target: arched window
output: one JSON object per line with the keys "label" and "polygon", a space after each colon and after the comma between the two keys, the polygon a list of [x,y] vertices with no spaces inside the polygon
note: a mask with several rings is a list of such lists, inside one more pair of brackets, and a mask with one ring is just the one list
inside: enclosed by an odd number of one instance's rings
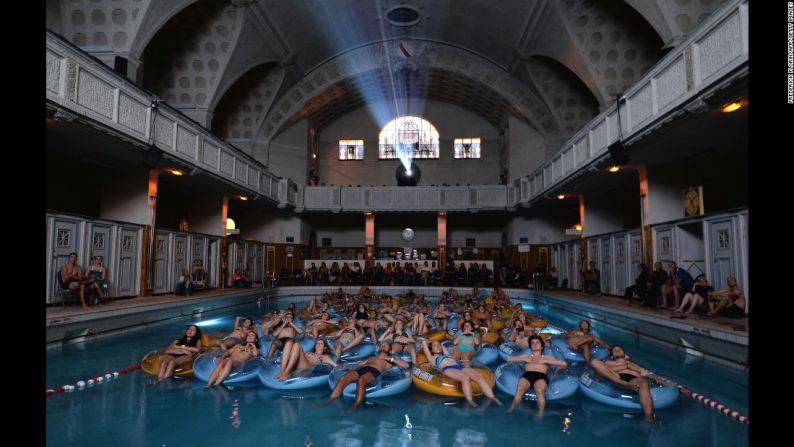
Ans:
{"label": "arched window", "polygon": [[379,135],[379,159],[395,159],[404,156],[408,158],[439,158],[439,134],[433,125],[428,121],[416,116],[401,116],[386,124]]}

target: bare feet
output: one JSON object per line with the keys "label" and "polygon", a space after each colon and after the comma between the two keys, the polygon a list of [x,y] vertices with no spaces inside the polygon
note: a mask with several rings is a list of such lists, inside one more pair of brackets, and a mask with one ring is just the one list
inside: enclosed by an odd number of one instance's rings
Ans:
{"label": "bare feet", "polygon": [[513,412],[518,405],[519,405],[520,401],[513,401],[507,412],[509,413]]}
{"label": "bare feet", "polygon": [[499,405],[499,406],[503,406],[503,404],[499,399],[494,396],[495,397],[489,398],[493,401]]}
{"label": "bare feet", "polygon": [[469,405],[472,407],[477,407],[478,405],[477,403],[472,400],[468,400]]}

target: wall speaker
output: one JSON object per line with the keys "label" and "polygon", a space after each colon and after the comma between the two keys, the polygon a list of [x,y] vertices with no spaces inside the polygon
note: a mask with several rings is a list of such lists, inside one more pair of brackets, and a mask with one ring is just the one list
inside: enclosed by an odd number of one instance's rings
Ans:
{"label": "wall speaker", "polygon": [[157,146],[151,145],[143,161],[144,165],[150,168],[155,168],[159,162],[163,155],[163,151],[156,147]]}
{"label": "wall speaker", "polygon": [[623,166],[629,163],[629,158],[622,140],[618,140],[610,145],[609,145],[608,149],[613,162],[619,166]]}
{"label": "wall speaker", "polygon": [[115,56],[114,63],[114,70],[118,73],[123,74],[121,75],[127,76],[128,64],[128,59],[124,57],[119,56]]}

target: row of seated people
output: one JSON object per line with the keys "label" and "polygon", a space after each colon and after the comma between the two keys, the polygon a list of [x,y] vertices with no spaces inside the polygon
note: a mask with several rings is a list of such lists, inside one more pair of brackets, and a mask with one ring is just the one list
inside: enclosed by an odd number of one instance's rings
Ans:
{"label": "row of seated people", "polygon": [[64,304],[67,299],[75,298],[74,295],[79,299],[83,308],[87,309],[89,304],[96,304],[100,303],[107,298],[108,291],[107,276],[107,270],[102,264],[103,260],[103,256],[94,256],[94,263],[87,268],[85,272],[77,263],[78,255],[73,252],[68,255],[67,261],[57,273],[57,278],[61,292],[61,296]]}
{"label": "row of seated people", "polygon": [[716,290],[709,284],[705,274],[701,274],[694,278],[684,269],[680,267],[673,261],[668,261],[668,271],[663,270],[663,263],[657,260],[654,264],[654,271],[649,271],[647,265],[643,263],[639,264],[640,272],[633,285],[626,288],[624,297],[629,305],[635,296],[641,300],[643,306],[674,310],[676,313],[691,314],[695,313],[707,317],[713,317],[718,316],[732,318],[741,318],[745,317],[746,302],[745,297],[734,276],[726,277],[727,289]]}
{"label": "row of seated people", "polygon": [[363,284],[380,285],[436,285],[455,286],[492,285],[493,273],[484,263],[481,268],[476,262],[470,262],[468,270],[462,261],[457,269],[450,261],[445,275],[435,261],[411,262],[387,262],[384,267],[380,262],[376,262],[374,267],[368,266],[362,269],[360,263],[356,261],[351,266],[346,262],[340,267],[338,262],[332,262],[330,269],[323,260],[318,268],[313,261],[308,269],[302,271],[297,266],[293,271],[291,278],[287,269],[283,267],[279,274],[279,280],[282,285],[294,284],[307,285],[344,285],[359,285]]}
{"label": "row of seated people", "polygon": [[[175,287],[175,294],[180,295],[191,295],[194,291],[207,289],[208,273],[201,260],[196,260],[192,272],[184,269]],[[232,287],[237,288],[249,288],[255,284],[249,279],[248,272],[235,269],[231,278]]]}

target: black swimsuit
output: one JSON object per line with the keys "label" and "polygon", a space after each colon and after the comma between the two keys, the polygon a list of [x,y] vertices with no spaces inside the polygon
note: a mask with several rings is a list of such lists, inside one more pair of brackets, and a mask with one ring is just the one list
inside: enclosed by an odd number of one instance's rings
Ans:
{"label": "black swimsuit", "polygon": [[531,387],[533,387],[534,383],[540,380],[544,380],[548,385],[549,380],[546,374],[541,372],[533,371],[527,371],[521,376],[528,381]]}
{"label": "black swimsuit", "polygon": [[631,382],[629,381],[639,378],[636,376],[631,374],[625,373],[620,373],[619,376],[621,379],[627,382]]}
{"label": "black swimsuit", "polygon": [[356,371],[358,374],[360,379],[363,375],[367,373],[371,373],[373,376],[373,378],[377,378],[381,373],[378,369],[371,366],[364,366],[362,367],[357,369]]}

